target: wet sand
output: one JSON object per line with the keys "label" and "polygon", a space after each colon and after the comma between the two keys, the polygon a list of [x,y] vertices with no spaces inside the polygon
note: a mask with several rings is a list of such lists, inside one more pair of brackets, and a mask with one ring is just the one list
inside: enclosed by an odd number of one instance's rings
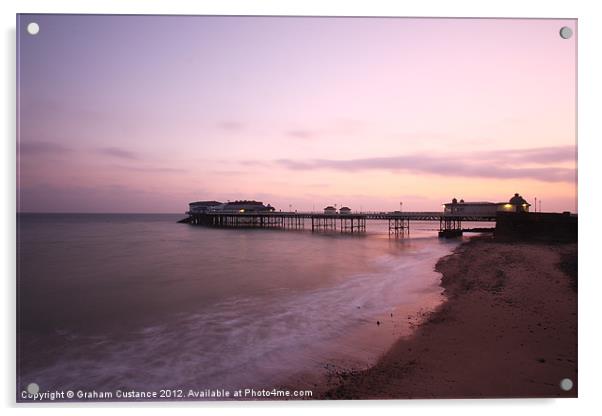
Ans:
{"label": "wet sand", "polygon": [[[400,339],[372,368],[360,371],[340,371],[333,375],[331,384],[321,394],[321,398],[348,399],[554,397],[577,397],[577,299],[576,270],[577,244],[527,243],[501,243],[487,237],[477,237],[457,248],[453,254],[440,260],[435,268],[443,274],[441,284],[448,299],[440,308],[424,319],[411,336]],[[575,383],[571,391],[562,391],[559,381],[568,377]],[[417,318],[405,316],[398,318],[413,320]],[[386,322],[379,326],[386,331]]]}

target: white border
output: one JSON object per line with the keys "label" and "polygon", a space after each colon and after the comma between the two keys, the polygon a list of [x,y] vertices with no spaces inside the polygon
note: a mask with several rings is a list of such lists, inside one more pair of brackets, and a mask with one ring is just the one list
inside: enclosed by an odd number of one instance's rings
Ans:
{"label": "white border", "polygon": [[[173,411],[222,413],[234,411],[255,414],[304,414],[308,412],[325,412],[342,411],[358,414],[369,412],[376,406],[379,413],[395,414],[419,412],[429,414],[506,414],[512,412],[535,411],[553,415],[571,412],[587,412],[599,406],[597,389],[600,384],[600,342],[598,318],[601,314],[598,308],[602,278],[594,263],[597,253],[597,232],[601,231],[599,210],[602,206],[597,178],[601,178],[599,143],[602,138],[600,109],[602,66],[599,52],[602,28],[601,16],[595,8],[597,2],[545,1],[506,0],[502,1],[448,0],[411,2],[363,0],[290,0],[187,1],[179,0],[105,0],[99,1],[55,0],[5,1],[0,2],[3,30],[2,89],[3,93],[1,117],[4,130],[1,152],[2,214],[0,218],[1,241],[0,262],[3,266],[2,333],[1,352],[0,403],[11,412],[16,410],[14,405],[15,271],[15,13],[26,13],[208,14],[298,15],[497,17],[550,17],[579,19],[579,221],[580,225],[579,290],[579,399],[551,400],[460,400],[361,402],[257,403],[199,403],[177,406],[172,404],[144,405],[123,405],[111,411],[120,414],[135,412],[162,414]],[[82,413],[82,405],[46,407],[21,406],[26,414],[38,410],[51,414]],[[105,413],[111,405],[85,406],[86,411]]]}

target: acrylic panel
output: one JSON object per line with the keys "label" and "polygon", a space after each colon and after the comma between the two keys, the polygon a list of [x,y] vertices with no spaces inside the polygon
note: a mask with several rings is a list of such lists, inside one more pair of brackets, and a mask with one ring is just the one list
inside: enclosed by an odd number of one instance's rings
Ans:
{"label": "acrylic panel", "polygon": [[249,400],[577,397],[577,178],[576,111],[577,19],[98,15],[22,14],[17,16],[17,402]]}

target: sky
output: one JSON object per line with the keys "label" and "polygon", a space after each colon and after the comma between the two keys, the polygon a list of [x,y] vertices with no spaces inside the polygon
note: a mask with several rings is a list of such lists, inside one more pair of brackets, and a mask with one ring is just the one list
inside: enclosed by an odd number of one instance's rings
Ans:
{"label": "sky", "polygon": [[[283,210],[316,210],[335,204],[365,211],[398,210],[435,212],[454,197],[468,201],[507,201],[516,191],[532,203],[537,197],[543,211],[577,211],[576,82],[576,20],[262,17],[170,16],[20,15],[18,19],[18,210],[22,212],[185,212],[190,201],[257,199]],[[561,38],[558,31],[566,25],[575,33],[569,40]],[[26,29],[28,22],[39,23],[40,33],[31,36]]]}

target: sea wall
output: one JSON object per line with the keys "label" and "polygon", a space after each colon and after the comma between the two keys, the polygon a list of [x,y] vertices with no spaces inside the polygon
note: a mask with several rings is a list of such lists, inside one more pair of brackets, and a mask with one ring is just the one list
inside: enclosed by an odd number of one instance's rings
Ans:
{"label": "sea wall", "polygon": [[549,241],[568,242],[572,242],[577,241],[577,215],[566,213],[515,213],[499,212],[496,219],[495,238],[499,240]]}

